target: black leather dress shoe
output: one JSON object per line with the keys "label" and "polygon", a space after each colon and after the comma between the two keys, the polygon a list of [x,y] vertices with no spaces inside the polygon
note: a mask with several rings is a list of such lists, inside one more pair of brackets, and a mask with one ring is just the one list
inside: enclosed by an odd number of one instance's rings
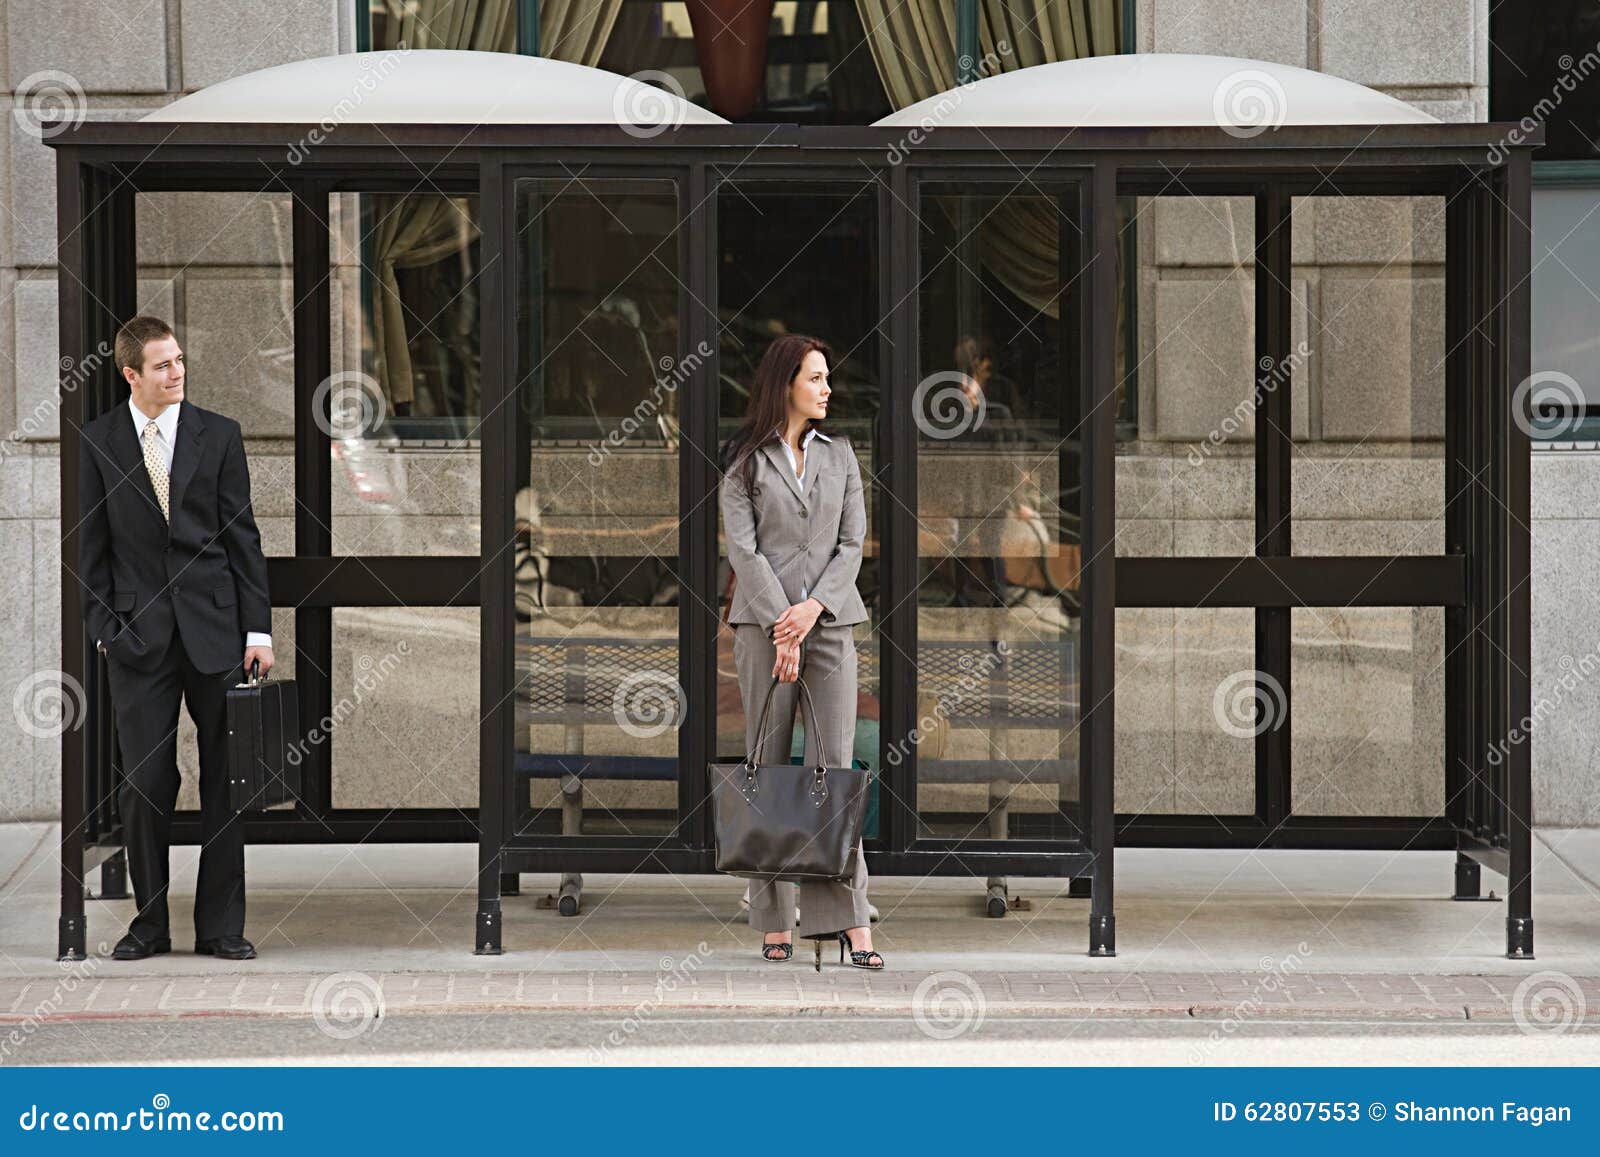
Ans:
{"label": "black leather dress shoe", "polygon": [[158,938],[146,941],[130,932],[122,937],[117,943],[112,954],[115,960],[135,960],[144,959],[153,955],[171,952],[171,938]]}
{"label": "black leather dress shoe", "polygon": [[225,936],[214,939],[197,941],[194,950],[196,954],[213,956],[224,959],[243,960],[255,958],[257,954],[251,942],[241,936]]}

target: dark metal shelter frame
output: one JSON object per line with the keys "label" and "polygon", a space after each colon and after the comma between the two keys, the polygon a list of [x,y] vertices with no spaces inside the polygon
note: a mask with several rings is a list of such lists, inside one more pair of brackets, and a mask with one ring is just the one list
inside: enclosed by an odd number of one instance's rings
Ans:
{"label": "dark metal shelter frame", "polygon": [[[877,187],[883,381],[895,383],[875,432],[880,554],[883,744],[908,735],[917,720],[911,657],[917,653],[916,429],[905,409],[916,380],[918,251],[914,212],[920,181],[1030,183],[1056,194],[1061,218],[1065,397],[1081,490],[1080,829],[1070,840],[941,839],[918,835],[915,755],[885,765],[884,809],[867,861],[876,874],[1070,877],[1090,885],[1089,953],[1114,955],[1113,850],[1118,846],[1456,850],[1455,895],[1476,897],[1481,866],[1507,876],[1507,955],[1532,957],[1530,745],[1489,754],[1530,712],[1529,445],[1518,385],[1530,372],[1531,138],[1492,124],[1285,127],[1244,138],[1215,128],[933,128],[911,144],[900,129],[748,125],[681,127],[644,140],[613,126],[176,124],[87,123],[57,134],[61,365],[93,369],[62,383],[63,669],[87,690],[85,723],[63,735],[60,955],[84,954],[86,873],[98,864],[106,896],[125,887],[115,804],[116,763],[105,673],[85,634],[75,574],[79,432],[86,421],[128,395],[104,348],[135,304],[134,193],[142,191],[270,191],[293,196],[296,554],[268,560],[273,605],[295,609],[303,721],[327,716],[335,606],[481,606],[479,811],[334,808],[327,745],[312,746],[305,797],[294,811],[248,817],[251,842],[476,841],[481,849],[474,951],[500,952],[502,883],[521,871],[714,871],[705,768],[714,751],[716,515],[717,360],[701,363],[681,400],[679,581],[701,597],[680,600],[678,671],[690,710],[678,733],[679,823],[670,837],[537,835],[513,831],[514,431],[508,420],[481,424],[482,549],[479,557],[342,557],[332,554],[330,439],[310,409],[314,390],[330,375],[329,194],[431,189],[480,198],[482,414],[516,401],[516,178],[542,175],[645,176],[675,181],[680,201],[680,332],[684,350],[717,343],[716,190],[722,182],[795,177]],[[1446,199],[1446,552],[1436,556],[1301,557],[1291,554],[1290,394],[1267,380],[1291,355],[1290,203],[1292,196],[1438,195]],[[1118,236],[1115,199],[1122,194],[1252,196],[1256,215],[1255,343],[1265,420],[1255,422],[1256,553],[1252,557],[1115,558],[1113,477]],[[1443,606],[1446,624],[1446,814],[1415,819],[1295,815],[1290,806],[1290,614],[1295,607]],[[1114,627],[1117,607],[1254,608],[1257,668],[1286,690],[1289,720],[1257,736],[1254,813],[1235,817],[1115,815],[1113,797]],[[173,839],[198,841],[198,814],[179,813]]]}

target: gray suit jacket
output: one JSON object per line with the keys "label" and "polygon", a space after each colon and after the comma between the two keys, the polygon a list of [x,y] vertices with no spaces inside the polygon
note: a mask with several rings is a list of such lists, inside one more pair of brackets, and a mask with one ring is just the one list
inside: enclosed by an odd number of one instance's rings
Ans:
{"label": "gray suit jacket", "polygon": [[754,623],[769,629],[788,607],[814,596],[824,607],[818,626],[843,626],[867,621],[867,613],[856,587],[867,529],[860,466],[849,438],[837,434],[828,442],[817,436],[807,445],[803,484],[797,483],[782,445],[773,439],[754,453],[754,491],[747,495],[738,471],[723,476],[719,496],[728,556],[737,578],[729,622]]}

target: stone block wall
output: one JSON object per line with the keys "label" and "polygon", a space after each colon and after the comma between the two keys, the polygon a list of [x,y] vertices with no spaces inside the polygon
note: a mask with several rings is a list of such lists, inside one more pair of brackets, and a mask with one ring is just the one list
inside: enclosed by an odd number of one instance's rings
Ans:
{"label": "stone block wall", "polygon": [[[19,694],[31,705],[30,681],[60,670],[59,391],[54,153],[43,142],[31,113],[47,90],[62,92],[91,118],[134,119],[190,91],[263,67],[354,48],[354,4],[321,0],[285,0],[272,4],[110,0],[93,4],[10,3],[0,10],[0,303],[0,563],[7,577],[0,605],[0,690],[14,708]],[[289,222],[286,200],[273,195],[142,195],[138,202],[140,306],[172,319],[186,343],[192,401],[238,418],[245,428],[256,512],[268,554],[293,551],[290,288],[288,282]],[[59,815],[60,740],[32,735],[9,716],[0,732],[0,822]],[[197,769],[192,725],[185,714],[179,723],[185,806],[194,806]],[[293,676],[293,613],[276,611],[272,628],[282,675]]]}
{"label": "stone block wall", "polygon": [[[1292,205],[1292,369],[1280,388],[1289,389],[1294,458],[1293,549],[1300,554],[1436,553],[1443,549],[1443,200],[1301,198]],[[1137,202],[1139,429],[1117,459],[1117,552],[1128,556],[1249,555],[1254,539],[1254,212],[1248,198],[1143,197]],[[1443,807],[1443,615],[1438,609],[1300,610],[1293,615],[1294,808],[1305,814],[1408,815],[1438,813]],[[1124,610],[1118,613],[1117,806],[1120,811],[1232,814],[1254,811],[1253,724],[1247,705],[1255,667],[1252,611]],[[1479,0],[1427,3],[1189,0],[1139,0],[1139,50],[1208,53],[1268,60],[1327,72],[1380,89],[1445,120],[1483,120],[1487,110],[1486,8]]]}
{"label": "stone block wall", "polygon": [[[1295,550],[1308,553],[1435,552],[1441,548],[1442,222],[1435,205],[1407,200],[1315,201],[1294,206],[1294,340],[1309,351],[1289,377],[1295,456]],[[1139,206],[1140,430],[1117,460],[1119,553],[1150,555],[1249,553],[1253,536],[1251,414],[1229,423],[1253,384],[1253,214],[1247,201],[1161,198]],[[140,196],[140,301],[178,322],[191,357],[193,398],[244,422],[258,517],[269,555],[293,551],[288,204],[269,194]],[[0,424],[21,436],[0,452],[0,562],[8,579],[0,607],[0,694],[61,666],[54,158],[20,118],[8,115],[0,139]],[[1442,617],[1436,609],[1297,612],[1294,623],[1296,809],[1357,814],[1430,813],[1441,808]],[[0,112],[24,105],[46,72],[70,75],[92,116],[134,118],[190,90],[272,64],[354,48],[354,3],[107,0],[93,5],[15,4],[0,7]],[[475,801],[477,612],[349,609],[335,612],[335,701],[353,700],[335,743],[335,801],[345,806],[471,806]],[[1223,53],[1315,68],[1381,89],[1448,121],[1487,116],[1487,0],[1128,0],[1137,5],[1139,51]],[[1218,692],[1255,663],[1249,611],[1123,611],[1118,614],[1118,810],[1233,813],[1252,807],[1252,740],[1217,724]],[[1600,785],[1589,735],[1600,712],[1600,692],[1573,675],[1600,643],[1584,568],[1595,550],[1600,451],[1559,451],[1535,456],[1535,697],[1558,700],[1535,735],[1536,813],[1543,823],[1600,823]],[[470,554],[478,548],[476,459],[443,450],[374,451],[336,471],[333,535],[337,552]],[[551,485],[543,534],[583,533],[603,500],[625,540],[648,533],[671,497],[642,460],[605,474],[615,493]],[[57,815],[60,741],[0,727],[0,821]],[[358,366],[361,334],[351,198],[335,203],[335,369]],[[277,611],[273,625],[283,674],[294,673],[293,614]],[[182,721],[186,806],[194,803],[193,728]],[[535,469],[548,482],[573,464],[554,453]],[[371,502],[361,482],[381,482],[389,499]],[[362,673],[377,667],[385,676],[357,696]],[[385,667],[401,640],[411,645],[402,662]]]}

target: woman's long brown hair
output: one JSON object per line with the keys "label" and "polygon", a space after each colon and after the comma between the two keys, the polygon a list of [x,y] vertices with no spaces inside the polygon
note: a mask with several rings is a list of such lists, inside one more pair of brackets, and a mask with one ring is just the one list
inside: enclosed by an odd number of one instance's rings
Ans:
{"label": "woman's long brown hair", "polygon": [[[802,334],[791,334],[777,337],[767,348],[756,370],[745,419],[725,446],[722,456],[725,474],[732,475],[737,471],[747,493],[752,490],[754,482],[754,454],[762,445],[776,437],[786,423],[788,411],[788,392],[807,355],[814,350],[822,353],[831,368],[833,357],[830,347],[820,339]],[[820,428],[820,423],[812,419],[812,428]]]}

